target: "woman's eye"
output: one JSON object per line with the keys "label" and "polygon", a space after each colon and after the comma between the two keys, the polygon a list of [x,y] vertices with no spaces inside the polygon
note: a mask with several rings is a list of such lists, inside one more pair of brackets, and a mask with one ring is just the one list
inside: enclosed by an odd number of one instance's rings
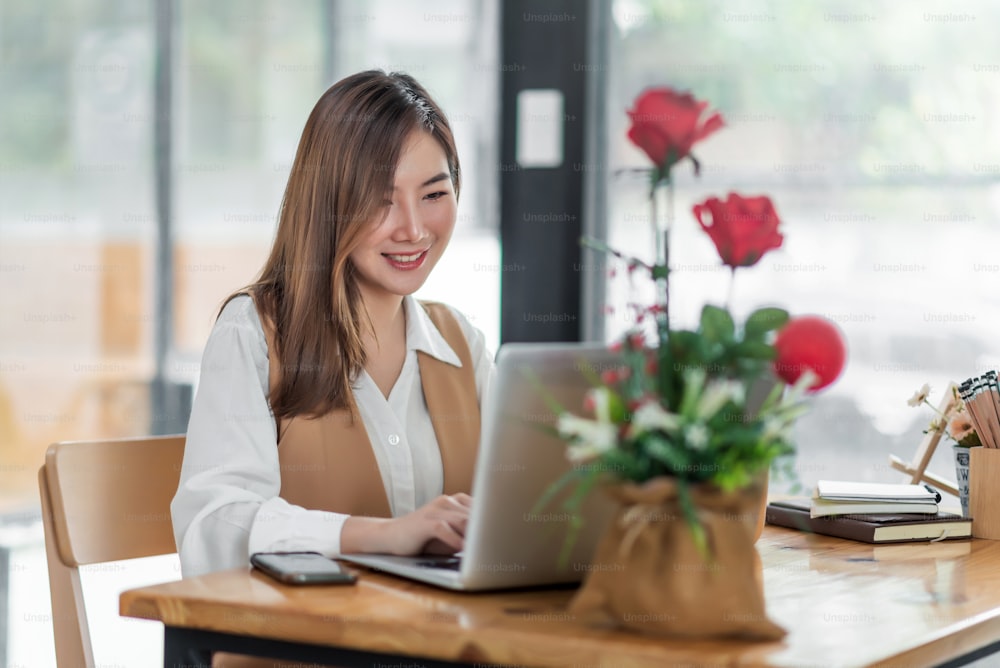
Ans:
{"label": "woman's eye", "polygon": [[438,192],[431,193],[426,196],[426,198],[432,200],[436,200],[442,198],[448,194],[444,191],[440,191]]}

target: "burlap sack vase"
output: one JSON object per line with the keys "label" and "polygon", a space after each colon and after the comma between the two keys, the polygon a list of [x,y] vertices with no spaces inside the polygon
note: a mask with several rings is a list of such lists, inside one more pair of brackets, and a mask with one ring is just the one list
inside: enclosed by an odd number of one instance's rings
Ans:
{"label": "burlap sack vase", "polygon": [[757,516],[765,490],[763,480],[744,489],[724,494],[712,485],[693,486],[690,493],[706,535],[710,557],[700,554],[691,530],[682,515],[676,482],[671,478],[658,478],[640,485],[629,483],[607,488],[623,505],[603,536],[586,579],[569,606],[569,612],[645,633],[693,638],[732,637],[761,640],[778,640],[787,632],[766,617],[760,559],[754,545]]}

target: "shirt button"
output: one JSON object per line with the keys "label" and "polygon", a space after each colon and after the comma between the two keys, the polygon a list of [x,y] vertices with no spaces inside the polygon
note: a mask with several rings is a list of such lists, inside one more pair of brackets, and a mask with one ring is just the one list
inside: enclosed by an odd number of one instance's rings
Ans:
{"label": "shirt button", "polygon": [[394,446],[398,444],[400,441],[400,437],[396,434],[393,434],[389,435],[388,440],[389,444]]}

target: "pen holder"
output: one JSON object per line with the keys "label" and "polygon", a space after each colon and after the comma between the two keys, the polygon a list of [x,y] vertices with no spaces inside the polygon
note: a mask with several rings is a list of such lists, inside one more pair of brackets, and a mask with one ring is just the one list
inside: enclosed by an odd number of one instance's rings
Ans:
{"label": "pen holder", "polygon": [[969,508],[972,519],[972,531],[974,537],[995,540],[1000,540],[1000,483],[1000,448],[972,447],[970,451],[969,474]]}

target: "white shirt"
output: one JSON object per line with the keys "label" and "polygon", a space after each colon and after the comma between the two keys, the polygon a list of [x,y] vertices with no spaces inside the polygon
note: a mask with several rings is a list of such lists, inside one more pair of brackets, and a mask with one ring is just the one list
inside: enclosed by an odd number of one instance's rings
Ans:
{"label": "white shirt", "polygon": [[[251,553],[274,551],[316,551],[331,557],[340,554],[340,533],[347,515],[308,509],[290,504],[278,496],[281,484],[274,416],[267,401],[269,369],[265,336],[252,298],[243,295],[230,301],[219,316],[204,350],[200,379],[189,422],[179,488],[171,504],[173,525],[184,577],[247,565]],[[393,516],[407,514],[443,493],[443,472],[438,444],[423,395],[416,353],[417,349],[459,367],[461,361],[414,298],[405,297],[407,352],[402,370],[387,399],[364,369],[354,384],[354,397],[375,455]],[[494,372],[493,356],[486,350],[484,335],[452,308],[469,345],[480,406]]]}

